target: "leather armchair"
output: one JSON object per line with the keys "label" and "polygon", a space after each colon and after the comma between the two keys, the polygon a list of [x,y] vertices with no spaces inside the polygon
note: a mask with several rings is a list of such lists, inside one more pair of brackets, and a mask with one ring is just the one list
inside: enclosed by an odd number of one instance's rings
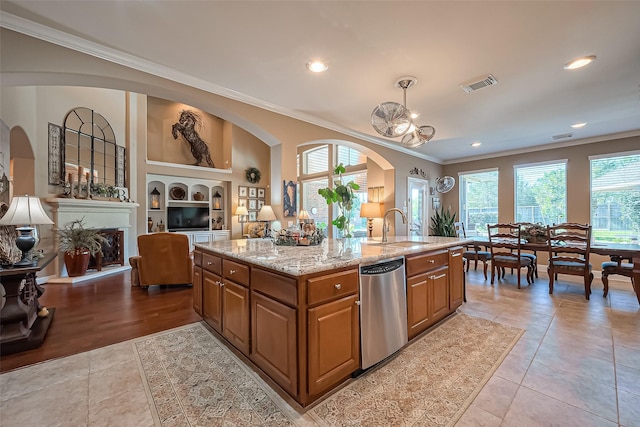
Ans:
{"label": "leather armchair", "polygon": [[192,284],[193,261],[190,254],[188,237],[183,234],[163,232],[138,236],[138,256],[130,257],[131,271],[131,285],[145,288],[152,285],[179,285]]}

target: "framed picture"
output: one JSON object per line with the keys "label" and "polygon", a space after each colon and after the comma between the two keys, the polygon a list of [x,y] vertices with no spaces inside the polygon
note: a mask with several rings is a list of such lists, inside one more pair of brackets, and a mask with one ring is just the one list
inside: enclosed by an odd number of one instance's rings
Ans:
{"label": "framed picture", "polygon": [[257,200],[255,199],[249,199],[248,202],[248,210],[257,210]]}
{"label": "framed picture", "polygon": [[436,210],[440,209],[440,198],[438,197],[433,197],[432,200],[432,205],[434,210]]}
{"label": "framed picture", "polygon": [[288,181],[284,180],[283,183],[283,193],[284,197],[283,212],[283,217],[293,217],[297,216],[296,205],[296,200],[297,186],[296,182],[292,181]]}
{"label": "framed picture", "polygon": [[257,211],[250,211],[248,217],[250,222],[254,222],[257,221]]}
{"label": "framed picture", "polygon": [[238,207],[247,207],[247,199],[243,198],[239,198],[238,201]]}
{"label": "framed picture", "polygon": [[258,188],[257,191],[257,197],[260,199],[264,199],[265,197],[265,188]]}
{"label": "framed picture", "polygon": [[257,205],[257,209],[259,210],[264,206],[265,202],[264,200],[258,200]]}
{"label": "framed picture", "polygon": [[255,187],[249,187],[249,198],[256,198],[257,196],[257,188]]}
{"label": "framed picture", "polygon": [[247,197],[248,191],[246,186],[239,186],[238,189],[238,197]]}

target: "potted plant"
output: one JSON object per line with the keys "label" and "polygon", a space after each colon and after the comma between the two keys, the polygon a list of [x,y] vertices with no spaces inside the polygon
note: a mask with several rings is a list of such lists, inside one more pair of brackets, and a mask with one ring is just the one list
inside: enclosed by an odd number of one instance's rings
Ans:
{"label": "potted plant", "polygon": [[442,207],[439,212],[437,209],[435,213],[431,218],[432,225],[430,227],[430,231],[433,236],[453,237],[457,237],[455,226],[456,218],[456,213],[451,213],[447,208],[446,212]]}
{"label": "potted plant", "polygon": [[89,264],[90,256],[96,254],[102,250],[103,243],[108,243],[106,238],[102,235],[98,229],[92,228],[84,228],[83,219],[73,221],[57,231],[59,239],[59,246],[60,250],[64,251],[64,259],[69,277],[81,276],[85,274]]}
{"label": "potted plant", "polygon": [[358,184],[353,181],[344,182],[341,175],[346,171],[342,162],[335,167],[334,173],[339,178],[335,180],[333,188],[324,188],[318,189],[318,193],[325,199],[328,205],[336,203],[340,211],[338,216],[332,222],[342,233],[342,237],[352,238],[350,231],[352,210],[354,201],[357,199],[354,191],[360,188]]}

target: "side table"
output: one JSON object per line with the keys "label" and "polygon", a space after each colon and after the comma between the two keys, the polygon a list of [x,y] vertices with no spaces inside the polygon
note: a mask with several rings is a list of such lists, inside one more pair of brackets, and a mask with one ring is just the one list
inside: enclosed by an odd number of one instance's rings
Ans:
{"label": "side table", "polygon": [[0,308],[0,356],[40,347],[44,339],[55,312],[55,308],[48,308],[49,313],[44,318],[37,315],[42,309],[38,299],[45,291],[36,283],[36,274],[52,261],[57,254],[46,254],[34,267],[0,269],[0,292],[2,298]]}

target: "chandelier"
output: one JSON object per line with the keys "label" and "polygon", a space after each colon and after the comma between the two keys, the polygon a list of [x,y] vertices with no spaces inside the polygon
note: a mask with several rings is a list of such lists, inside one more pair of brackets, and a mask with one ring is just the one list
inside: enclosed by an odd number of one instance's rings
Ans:
{"label": "chandelier", "polygon": [[406,90],[418,82],[415,77],[402,77],[396,81],[395,86],[403,90],[403,104],[392,102],[384,102],[375,107],[371,115],[371,124],[376,131],[383,136],[390,138],[402,137],[401,145],[408,148],[417,148],[432,139],[435,134],[435,127],[427,125],[419,126],[414,125],[410,111],[406,106]]}

